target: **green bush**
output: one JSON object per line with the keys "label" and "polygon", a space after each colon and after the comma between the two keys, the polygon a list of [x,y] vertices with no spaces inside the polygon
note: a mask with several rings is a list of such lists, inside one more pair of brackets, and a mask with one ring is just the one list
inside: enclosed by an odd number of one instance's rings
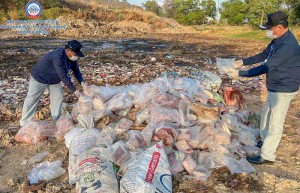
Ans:
{"label": "green bush", "polygon": [[55,19],[64,14],[67,12],[65,9],[57,7],[52,8],[43,10],[42,15],[42,19]]}
{"label": "green bush", "polygon": [[41,6],[42,4],[43,9],[47,9],[59,7],[61,8],[62,6],[60,2],[60,0],[42,0],[41,2],[40,0]]}
{"label": "green bush", "polygon": [[27,13],[23,10],[19,10],[17,11],[19,20],[27,20],[30,18],[25,14]]}

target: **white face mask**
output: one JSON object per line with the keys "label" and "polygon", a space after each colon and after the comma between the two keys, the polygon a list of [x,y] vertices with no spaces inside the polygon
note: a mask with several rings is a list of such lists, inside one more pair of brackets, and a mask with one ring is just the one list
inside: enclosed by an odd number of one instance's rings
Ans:
{"label": "white face mask", "polygon": [[72,61],[77,61],[78,60],[78,56],[73,56],[70,58],[68,58]]}
{"label": "white face mask", "polygon": [[266,36],[272,39],[274,39],[278,36],[272,34],[274,33],[270,30],[267,30],[266,32]]}

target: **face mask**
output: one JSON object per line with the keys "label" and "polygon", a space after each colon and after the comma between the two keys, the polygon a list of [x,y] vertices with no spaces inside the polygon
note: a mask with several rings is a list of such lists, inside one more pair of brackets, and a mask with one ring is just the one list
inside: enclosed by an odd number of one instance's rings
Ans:
{"label": "face mask", "polygon": [[73,56],[70,58],[68,58],[72,61],[77,61],[78,60],[78,56]]}
{"label": "face mask", "polygon": [[267,30],[266,32],[266,36],[272,39],[274,39],[278,36],[272,34],[274,33],[270,30]]}

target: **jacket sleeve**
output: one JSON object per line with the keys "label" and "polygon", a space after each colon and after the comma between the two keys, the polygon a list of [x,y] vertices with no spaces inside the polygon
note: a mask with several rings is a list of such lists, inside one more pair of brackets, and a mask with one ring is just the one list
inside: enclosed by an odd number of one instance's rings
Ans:
{"label": "jacket sleeve", "polygon": [[62,58],[56,57],[52,59],[53,64],[57,74],[58,74],[59,77],[62,82],[73,92],[77,91],[76,90],[76,89],[72,82],[71,83],[71,79],[72,78],[68,77],[66,68],[65,67],[64,62],[60,59]]}
{"label": "jacket sleeve", "polygon": [[239,71],[239,76],[246,77],[251,77],[258,76],[262,74],[266,73],[267,66],[265,65],[260,65],[256,67],[254,67],[246,71]]}
{"label": "jacket sleeve", "polygon": [[291,57],[295,54],[295,49],[283,43],[279,45],[278,45],[272,56],[271,56],[265,64],[267,68],[266,67],[266,72],[272,71],[272,70],[276,69],[277,66],[282,65]]}
{"label": "jacket sleeve", "polygon": [[274,50],[273,54],[264,65],[262,65],[252,68],[247,71],[239,71],[239,76],[250,77],[256,76],[267,73],[274,70],[275,69],[280,65],[283,65],[289,58],[293,56],[295,51],[290,46],[282,44],[281,44],[277,46],[276,50]]}
{"label": "jacket sleeve", "polygon": [[264,50],[260,53],[254,56],[243,59],[243,65],[250,65],[262,62],[267,58],[271,45],[271,43],[270,43],[265,50]]}
{"label": "jacket sleeve", "polygon": [[74,74],[74,75],[78,81],[80,83],[84,81],[81,73],[77,62],[72,62],[71,68]]}

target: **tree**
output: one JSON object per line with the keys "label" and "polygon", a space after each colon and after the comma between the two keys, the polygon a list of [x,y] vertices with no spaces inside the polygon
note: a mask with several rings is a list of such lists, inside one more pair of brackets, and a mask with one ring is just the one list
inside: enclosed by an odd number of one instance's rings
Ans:
{"label": "tree", "polygon": [[214,0],[204,0],[200,1],[199,5],[200,5],[202,10],[204,14],[205,15],[211,17],[215,18],[214,17],[214,15],[216,11],[216,4]]}
{"label": "tree", "polygon": [[282,10],[288,14],[289,18],[289,23],[293,25],[299,25],[300,23],[300,4],[299,0],[279,0],[279,5]]}
{"label": "tree", "polygon": [[146,11],[150,11],[158,15],[162,15],[163,12],[162,7],[159,6],[156,1],[152,0],[149,0],[143,4],[144,7]]}
{"label": "tree", "polygon": [[222,15],[221,18],[223,19],[227,19],[229,25],[241,25],[245,19],[247,15],[246,16],[248,9],[248,5],[247,3],[240,0],[230,0],[222,3],[222,7],[221,11]]}
{"label": "tree", "polygon": [[279,10],[279,4],[278,0],[248,0],[248,4],[249,8],[247,15],[248,18],[250,23],[252,26],[256,26],[260,25],[266,21],[266,15],[269,13],[275,12],[275,11]]}
{"label": "tree", "polygon": [[277,11],[281,10],[287,13],[289,17],[289,24],[296,25],[300,23],[300,4],[299,0],[244,0],[246,1],[238,0],[230,0],[222,3],[222,18],[227,20],[230,25],[241,25],[246,18],[247,18],[251,26],[256,27],[260,25],[266,21],[267,14]]}
{"label": "tree", "polygon": [[185,25],[194,25],[201,24],[204,17],[204,14],[200,6],[200,1],[198,0],[175,0],[173,1],[174,5],[174,19],[181,23]]}
{"label": "tree", "polygon": [[165,0],[163,6],[166,18],[167,17],[173,18],[174,16],[174,4],[173,0]]}
{"label": "tree", "polygon": [[300,23],[300,3],[298,3],[294,5],[294,8],[291,13],[290,21],[291,21],[290,23],[294,25],[298,25],[299,27]]}

